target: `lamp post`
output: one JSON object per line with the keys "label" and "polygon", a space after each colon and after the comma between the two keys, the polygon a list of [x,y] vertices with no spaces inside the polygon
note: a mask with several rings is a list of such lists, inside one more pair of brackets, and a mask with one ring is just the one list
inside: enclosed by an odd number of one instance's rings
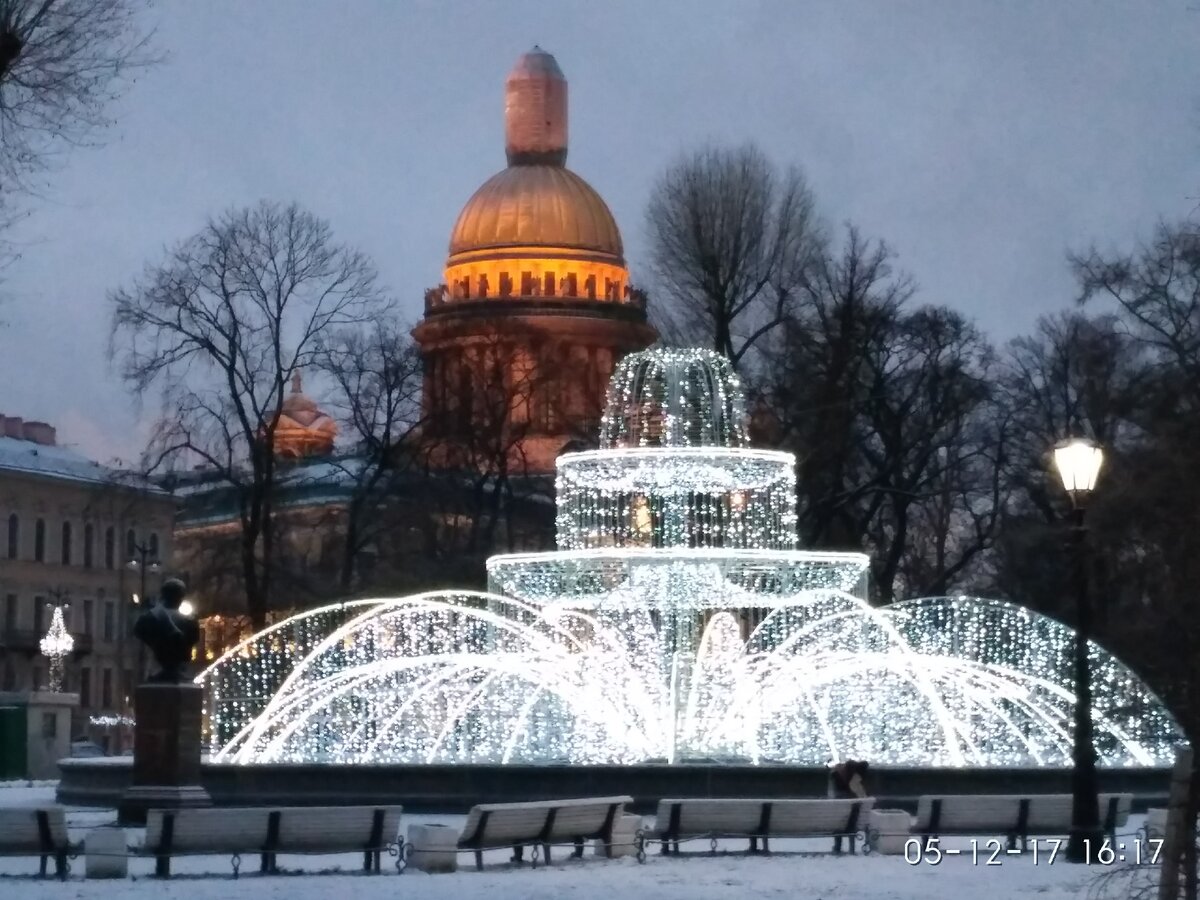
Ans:
{"label": "lamp post", "polygon": [[[149,574],[158,574],[161,570],[161,565],[148,544],[135,543],[130,546],[135,555],[126,562],[126,570],[140,574],[140,589],[138,594],[133,597],[133,606],[146,605],[147,578]],[[136,678],[139,683],[145,672],[144,646],[139,640],[138,645],[138,666]],[[128,686],[123,686],[128,690]]]}
{"label": "lamp post", "polygon": [[1054,451],[1054,462],[1072,505],[1072,535],[1075,589],[1077,609],[1073,661],[1075,691],[1072,786],[1072,822],[1066,857],[1073,862],[1086,862],[1095,858],[1104,838],[1099,820],[1096,758],[1093,733],[1092,690],[1089,656],[1092,618],[1087,569],[1086,512],[1087,502],[1096,484],[1103,460],[1103,451],[1096,443],[1083,439],[1071,439],[1057,446]]}

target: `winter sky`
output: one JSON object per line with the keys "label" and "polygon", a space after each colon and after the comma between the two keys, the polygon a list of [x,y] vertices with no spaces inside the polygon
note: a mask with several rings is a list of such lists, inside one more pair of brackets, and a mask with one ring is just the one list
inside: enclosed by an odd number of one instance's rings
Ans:
{"label": "winter sky", "polygon": [[147,73],[112,112],[118,120],[101,147],[73,150],[15,235],[23,256],[3,274],[0,376],[8,387],[0,412],[55,423],[60,439],[102,460],[137,455],[153,405],[139,411],[108,365],[106,293],[226,207],[267,199],[296,200],[330,221],[338,238],[368,252],[412,318],[419,315],[424,288],[438,283],[451,225],[472,191],[503,164],[503,79],[517,57],[536,43],[555,54],[570,83],[570,165],[606,198],[622,230],[635,280],[644,269],[643,208],[650,184],[675,155],[705,141],[756,141],[775,161],[803,166],[829,224],[852,220],[869,236],[886,238],[920,286],[919,300],[958,307],[999,340],[1030,329],[1038,316],[1070,305],[1074,289],[1063,256],[1070,247],[1126,247],[1163,219],[1192,215],[1200,190],[1200,6],[1195,0],[776,0],[658,0],[453,2],[449,0],[162,0],[149,14],[168,61]]}

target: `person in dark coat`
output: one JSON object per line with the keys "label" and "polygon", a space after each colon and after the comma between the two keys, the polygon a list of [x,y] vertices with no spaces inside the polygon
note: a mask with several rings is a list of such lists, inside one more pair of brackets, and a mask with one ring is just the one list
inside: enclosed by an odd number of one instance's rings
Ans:
{"label": "person in dark coat", "polygon": [[[828,795],[831,799],[853,799],[864,798],[868,795],[865,780],[870,766],[866,761],[846,760],[831,767],[829,772]],[[841,854],[842,850],[842,836],[835,836],[833,852]]]}

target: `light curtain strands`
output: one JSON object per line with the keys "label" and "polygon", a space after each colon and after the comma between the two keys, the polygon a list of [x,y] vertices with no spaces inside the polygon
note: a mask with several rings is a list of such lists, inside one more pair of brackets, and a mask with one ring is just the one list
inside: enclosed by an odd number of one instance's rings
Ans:
{"label": "light curtain strands", "polygon": [[[695,760],[818,765],[851,755],[884,764],[943,766],[1066,765],[1071,753],[1070,628],[1006,603],[958,597],[908,601],[877,610],[865,602],[866,555],[796,550],[794,457],[748,447],[742,387],[726,361],[710,351],[655,350],[626,357],[611,379],[599,450],[565,455],[558,460],[557,551],[491,557],[487,564],[491,593],[449,591],[328,606],[268,628],[224,656],[203,674],[211,749],[218,760],[237,762],[617,764]],[[1121,664],[1093,645],[1097,747],[1102,765],[1156,765],[1168,760],[1181,733],[1158,699]]]}

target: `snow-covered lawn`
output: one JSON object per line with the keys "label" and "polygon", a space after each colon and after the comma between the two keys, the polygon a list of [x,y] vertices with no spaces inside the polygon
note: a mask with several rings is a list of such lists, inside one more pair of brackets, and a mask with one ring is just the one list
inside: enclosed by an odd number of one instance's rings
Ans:
{"label": "snow-covered lawn", "polygon": [[[327,898],[453,900],[562,900],[742,900],[746,898],[804,898],[808,900],[971,900],[1082,900],[1095,885],[1097,873],[1060,861],[1048,866],[1044,855],[1035,866],[1031,855],[1005,858],[996,866],[971,863],[968,840],[944,840],[944,847],[960,847],[968,852],[935,865],[908,865],[901,856],[830,856],[827,841],[772,841],[773,857],[744,857],[744,842],[728,842],[716,857],[707,856],[704,842],[693,842],[696,855],[665,859],[652,852],[643,866],[632,859],[564,859],[548,868],[510,867],[506,850],[485,854],[485,871],[475,872],[471,855],[462,855],[458,874],[432,875],[410,871],[398,877],[385,856],[383,876],[356,874],[362,856],[279,857],[282,868],[308,870],[304,875],[258,876],[256,856],[243,859],[244,876],[235,883],[226,857],[189,857],[173,861],[174,880],[164,882],[151,878],[152,861],[132,859],[127,881],[83,881],[84,859],[75,859],[68,884],[26,877],[38,869],[35,858],[0,858],[0,898],[23,898],[217,900],[244,898],[255,900],[323,900]],[[53,786],[0,785],[0,806],[53,803]],[[73,841],[82,839],[89,828],[114,821],[113,811],[73,809],[67,814]],[[405,816],[403,827],[419,821],[461,825],[462,816]],[[314,874],[338,869],[348,874]],[[1131,834],[1139,822],[1131,822],[1127,829]]]}

